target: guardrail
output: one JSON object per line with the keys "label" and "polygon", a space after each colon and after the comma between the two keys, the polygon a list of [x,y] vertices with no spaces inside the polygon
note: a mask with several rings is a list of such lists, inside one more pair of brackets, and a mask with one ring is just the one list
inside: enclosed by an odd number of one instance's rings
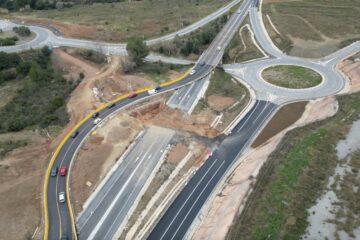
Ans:
{"label": "guardrail", "polygon": [[[72,128],[69,132],[62,140],[59,145],[56,149],[51,159],[47,168],[43,188],[43,208],[45,221],[44,226],[44,231],[43,240],[48,240],[49,230],[49,221],[47,199],[47,190],[49,183],[49,178],[51,170],[61,150],[66,142],[71,136],[74,133],[87,121],[91,118],[93,114],[101,111],[106,108],[113,103],[117,103],[123,100],[128,98],[131,93],[126,94],[122,95],[111,101],[109,103],[103,104],[85,117]],[[77,240],[76,228],[74,218],[73,210],[71,204],[69,190],[68,186],[69,182],[70,174],[68,174],[66,181],[66,200],[69,211],[69,213],[72,223],[72,230],[76,240]],[[191,69],[189,69],[181,76],[173,80],[162,83],[159,87],[165,87],[176,83],[182,80],[189,75]],[[135,91],[135,93],[140,94],[154,88],[152,87],[146,87]]]}

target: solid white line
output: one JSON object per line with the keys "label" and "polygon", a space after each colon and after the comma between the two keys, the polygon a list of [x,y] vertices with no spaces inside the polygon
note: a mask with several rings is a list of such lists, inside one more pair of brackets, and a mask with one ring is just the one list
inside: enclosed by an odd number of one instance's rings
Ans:
{"label": "solid white line", "polygon": [[[238,131],[236,131],[237,133],[241,131],[241,130],[246,124],[248,120],[249,122],[249,120],[254,112],[256,112],[257,106],[259,105],[260,101],[257,101],[257,102],[254,107],[254,109],[247,118]],[[246,116],[247,115],[243,116],[246,117]]]}
{"label": "solid white line", "polygon": [[201,196],[209,184],[216,175],[218,172],[222,167],[225,162],[226,161],[223,161],[216,171],[214,175],[211,178],[206,184],[205,186],[200,193],[193,204],[192,205],[190,209],[185,216],[179,225],[172,237],[171,240],[175,237],[180,228],[191,211],[193,207]]}
{"label": "solid white line", "polygon": [[110,206],[109,206],[104,214],[87,239],[90,240],[92,240],[95,236],[101,226],[104,222],[106,218],[109,214],[110,212],[113,208],[115,204],[118,200],[133,177],[137,171],[137,170],[141,164],[141,163],[145,158],[146,155],[144,155],[139,163],[131,174],[130,176],[122,187],[118,194],[117,194],[115,198],[112,202]]}
{"label": "solid white line", "polygon": [[219,159],[215,159],[214,161],[209,168],[202,177],[198,183],[194,188],[188,197],[182,205],[180,209],[178,211],[176,215],[175,215],[173,219],[170,223],[161,237],[160,240],[162,240],[164,236],[167,232],[172,224],[173,223],[180,212],[191,196],[195,191],[202,181],[206,176],[210,170],[211,170],[214,165],[218,160]]}
{"label": "solid white line", "polygon": [[[132,189],[132,190],[128,196],[125,202],[122,206],[118,212],[120,213],[116,216],[116,217],[111,225],[108,229],[103,239],[111,239],[106,237],[110,232],[111,229],[116,222],[124,208],[130,199],[134,192],[136,188],[135,185]],[[162,146],[170,140],[164,138],[162,142],[158,144],[157,143],[155,151],[162,152],[160,151],[164,149],[158,149],[158,146]],[[145,171],[142,171],[142,173],[140,177],[137,179],[141,179],[145,173]],[[150,156],[148,158],[149,160],[152,155],[151,153]],[[166,144],[164,147],[166,148]],[[138,181],[137,183],[134,184],[138,184]],[[127,215],[123,216],[126,217],[126,216]],[[144,183],[145,184],[146,180]],[[155,165],[156,167],[156,164]],[[152,170],[153,172],[153,169]],[[151,172],[150,173],[151,175]],[[141,192],[141,189],[140,190]]]}

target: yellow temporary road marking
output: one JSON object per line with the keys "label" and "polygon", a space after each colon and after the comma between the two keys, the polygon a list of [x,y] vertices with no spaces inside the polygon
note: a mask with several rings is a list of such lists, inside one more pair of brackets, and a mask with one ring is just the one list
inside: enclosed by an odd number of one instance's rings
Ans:
{"label": "yellow temporary road marking", "polygon": [[[49,183],[49,178],[51,170],[61,150],[66,142],[74,132],[81,127],[85,122],[91,118],[94,113],[99,112],[114,103],[116,103],[128,98],[131,93],[127,93],[127,94],[120,96],[107,104],[103,104],[91,113],[85,117],[78,123],[72,129],[62,140],[59,145],[56,149],[49,163],[46,173],[43,188],[43,209],[45,221],[43,240],[48,240],[49,228],[49,220],[47,204],[47,190]],[[76,240],[77,240],[76,230],[73,212],[72,206],[70,200],[69,188],[70,170],[66,180],[66,203],[68,206],[70,218],[71,218],[73,234]],[[160,84],[161,87],[165,87],[173,84],[182,80],[190,73],[191,69],[190,69],[181,76],[173,80]],[[150,87],[146,87],[135,91],[135,93],[139,94],[147,91],[154,88]]]}

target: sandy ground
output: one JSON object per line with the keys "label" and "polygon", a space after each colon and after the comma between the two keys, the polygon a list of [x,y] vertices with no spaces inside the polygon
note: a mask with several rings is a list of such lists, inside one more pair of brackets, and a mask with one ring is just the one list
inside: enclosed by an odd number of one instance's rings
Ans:
{"label": "sandy ground", "polygon": [[349,81],[349,85],[347,91],[347,93],[352,93],[356,92],[360,90],[360,61],[356,62],[351,60],[345,60],[338,65],[339,69],[348,77]]}
{"label": "sandy ground", "polygon": [[189,116],[183,114],[182,110],[171,109],[166,106],[164,101],[159,101],[154,103],[149,104],[142,108],[138,108],[137,110],[132,112],[131,115],[137,118],[146,124],[152,125],[156,125],[173,129],[177,130],[181,129],[183,131],[189,132],[196,135],[208,137],[212,138],[220,134],[219,132],[211,127],[210,125],[213,120],[215,116],[209,110],[205,111],[201,111],[200,113]]}
{"label": "sandy ground", "polygon": [[213,197],[205,207],[202,213],[201,221],[198,222],[191,233],[191,239],[224,239],[228,230],[232,223],[234,218],[239,214],[246,199],[251,190],[252,185],[256,178],[258,171],[271,153],[280,142],[284,135],[290,130],[296,127],[302,126],[318,120],[324,119],[335,114],[338,108],[337,101],[332,97],[328,97],[323,99],[311,101],[306,107],[305,111],[301,118],[294,124],[283,130],[260,146],[249,150],[238,162],[233,168],[223,183],[219,185]]}
{"label": "sandy ground", "polygon": [[229,97],[220,96],[216,95],[212,95],[207,97],[207,102],[211,108],[217,111],[222,111],[226,109],[236,102],[236,99]]}
{"label": "sandy ground", "polygon": [[15,18],[16,20],[23,21],[27,24],[37,24],[50,27],[56,29],[63,34],[64,37],[71,38],[81,38],[84,36],[90,36],[95,35],[98,33],[98,29],[96,27],[92,26],[86,26],[77,24],[63,23],[57,21],[45,19],[40,19],[21,17],[23,18]]}
{"label": "sandy ground", "polygon": [[81,148],[73,168],[71,180],[72,196],[75,212],[77,215],[82,209],[82,205],[111,168],[126,149],[143,128],[141,123],[125,114],[120,114],[102,124],[88,139]]}
{"label": "sandy ground", "polygon": [[0,160],[0,199],[1,203],[0,208],[0,239],[24,239],[28,236],[32,236],[35,230],[40,224],[40,219],[42,207],[41,202],[41,190],[43,179],[43,174],[45,171],[48,158],[48,154],[50,151],[49,141],[36,132],[24,131],[13,134],[0,134],[0,140],[11,139],[25,139],[29,141],[27,146],[17,149],[10,153],[4,158]]}

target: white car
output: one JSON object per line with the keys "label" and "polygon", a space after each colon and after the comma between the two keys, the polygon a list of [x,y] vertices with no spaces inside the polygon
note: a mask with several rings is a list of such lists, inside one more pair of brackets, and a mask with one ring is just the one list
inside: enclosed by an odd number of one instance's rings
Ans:
{"label": "white car", "polygon": [[152,90],[148,90],[148,94],[151,95],[158,93],[157,92],[157,90],[155,89],[150,89]]}
{"label": "white car", "polygon": [[64,203],[65,201],[65,192],[60,192],[59,195],[59,201],[60,203]]}
{"label": "white car", "polygon": [[221,50],[221,46],[219,45],[217,48],[217,50],[221,51],[219,50]]}
{"label": "white car", "polygon": [[193,69],[192,71],[191,69],[190,75],[196,74],[194,73],[197,72]]}
{"label": "white car", "polygon": [[96,118],[93,122],[94,125],[96,125],[103,119],[99,118]]}

